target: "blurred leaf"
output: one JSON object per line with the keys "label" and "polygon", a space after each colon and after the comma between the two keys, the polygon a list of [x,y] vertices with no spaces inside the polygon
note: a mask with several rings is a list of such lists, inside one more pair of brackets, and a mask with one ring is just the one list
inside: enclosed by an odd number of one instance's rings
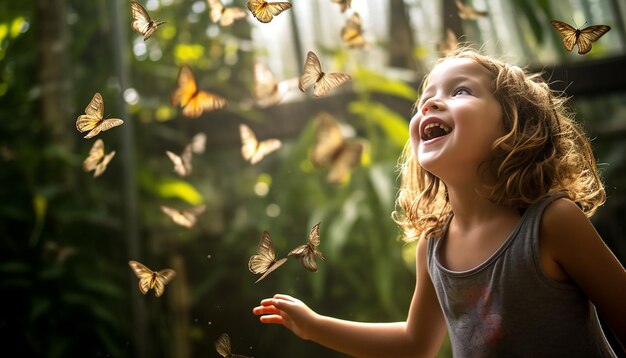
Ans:
{"label": "blurred leaf", "polygon": [[349,111],[357,115],[364,117],[377,123],[385,132],[387,138],[398,148],[403,148],[409,137],[408,124],[406,119],[384,105],[378,102],[362,101],[356,101],[349,103]]}
{"label": "blurred leaf", "polygon": [[387,77],[365,68],[361,67],[355,72],[355,82],[359,91],[374,92],[395,96],[406,99],[413,102],[417,96],[417,91],[404,82],[390,79]]}

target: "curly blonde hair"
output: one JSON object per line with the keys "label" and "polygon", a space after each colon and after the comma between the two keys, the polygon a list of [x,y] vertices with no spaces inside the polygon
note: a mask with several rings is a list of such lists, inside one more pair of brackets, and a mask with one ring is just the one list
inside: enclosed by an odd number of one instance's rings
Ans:
{"label": "curly blonde hair", "polygon": [[[482,174],[488,173],[496,179],[494,184],[485,185],[487,196],[492,202],[518,209],[520,212],[545,195],[563,192],[590,217],[605,200],[605,193],[589,140],[578,123],[573,120],[573,116],[564,105],[567,99],[552,91],[538,73],[530,73],[517,66],[510,65],[466,47],[460,47],[435,63],[438,64],[451,58],[468,58],[486,68],[491,78],[493,94],[502,107],[504,129],[507,133],[492,144],[492,159],[479,167]],[[408,141],[399,160],[401,184],[392,218],[403,228],[406,241],[438,235],[451,212],[445,184],[438,178],[421,167]],[[422,83],[422,91],[428,82],[428,75]]]}

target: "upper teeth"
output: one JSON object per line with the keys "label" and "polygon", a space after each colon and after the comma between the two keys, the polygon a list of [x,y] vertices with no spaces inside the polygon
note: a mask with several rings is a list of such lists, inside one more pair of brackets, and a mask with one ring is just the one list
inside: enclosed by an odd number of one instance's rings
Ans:
{"label": "upper teeth", "polygon": [[448,133],[452,130],[450,128],[441,123],[432,122],[428,124],[427,124],[424,129],[425,131],[429,129],[434,127],[438,127],[445,131],[447,133]]}

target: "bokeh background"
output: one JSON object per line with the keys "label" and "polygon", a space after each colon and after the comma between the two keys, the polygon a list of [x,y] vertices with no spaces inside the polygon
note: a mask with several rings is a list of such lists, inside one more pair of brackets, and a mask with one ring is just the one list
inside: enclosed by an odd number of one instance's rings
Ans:
{"label": "bokeh background", "polygon": [[[130,28],[130,0],[25,0],[0,2],[0,292],[4,306],[0,327],[4,351],[11,356],[54,357],[218,357],[213,343],[222,332],[230,334],[234,353],[258,357],[338,357],[343,356],[296,337],[282,327],[261,325],[250,310],[262,299],[279,292],[295,295],[320,313],[361,321],[403,321],[414,288],[415,246],[401,241],[402,233],[391,219],[398,182],[397,159],[408,136],[407,127],[421,79],[439,55],[438,44],[446,39],[446,29],[485,52],[545,74],[555,88],[572,97],[570,104],[590,135],[607,188],[608,200],[592,219],[601,235],[622,262],[626,262],[626,28],[626,4],[619,0],[464,0],[465,4],[489,13],[475,20],[461,20],[454,0],[352,0],[352,7],[344,12],[332,0],[293,0],[293,7],[265,25],[250,17],[224,29],[209,20],[206,0],[139,0],[154,18],[167,21],[147,42]],[[265,109],[253,101],[253,63],[266,63],[279,81],[299,77],[307,50],[316,51],[325,71],[347,71],[354,79],[321,99],[294,90],[280,102]],[[314,119],[323,111],[335,116],[348,134],[367,139],[369,144],[360,162],[340,185],[326,182],[327,169],[314,167],[308,157],[314,142]],[[246,265],[265,229],[271,233],[279,258],[305,241],[311,227],[321,221],[321,250],[327,259],[316,273],[309,273],[293,258],[258,284]],[[117,153],[102,176],[95,179],[81,167],[93,143],[75,130],[75,122],[96,91],[103,94],[106,117],[124,118],[124,125],[100,134],[106,149]],[[226,109],[206,113],[197,119],[186,118],[170,102],[180,64],[191,65],[200,88],[220,94],[231,102]],[[549,20],[556,19],[581,27],[602,23],[612,27],[585,56],[566,52]],[[127,263],[132,258],[153,269],[172,268],[178,272],[161,297],[142,296]],[[238,124],[248,124],[260,139],[280,138],[284,146],[254,166],[241,158]],[[207,134],[206,153],[194,155],[192,176],[178,178],[164,151],[179,153],[196,133]],[[162,204],[182,209],[201,204],[208,206],[193,229],[177,226],[159,209]],[[340,31],[354,11],[359,13],[368,47],[350,50],[342,41]],[[225,5],[246,7],[244,0],[223,0]],[[451,357],[447,343],[439,357]]]}

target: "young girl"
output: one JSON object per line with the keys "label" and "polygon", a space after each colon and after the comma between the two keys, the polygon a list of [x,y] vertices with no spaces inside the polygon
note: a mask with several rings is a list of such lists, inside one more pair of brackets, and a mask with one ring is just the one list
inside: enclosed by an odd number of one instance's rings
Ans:
{"label": "young girl", "polygon": [[626,346],[626,271],[603,242],[588,219],[604,201],[605,195],[589,142],[563,106],[565,100],[553,94],[541,77],[462,47],[438,62],[424,82],[417,112],[410,122],[410,142],[403,153],[402,183],[397,202],[399,210],[393,214],[409,239],[418,239],[416,285],[406,322],[386,323],[364,323],[347,321],[320,315],[295,298],[280,294],[264,300],[253,311],[263,323],[282,324],[303,339],[311,340],[335,350],[357,357],[431,357],[437,354],[445,335],[449,334],[454,357],[615,357],[601,330],[596,312],[607,322],[622,346]]}

